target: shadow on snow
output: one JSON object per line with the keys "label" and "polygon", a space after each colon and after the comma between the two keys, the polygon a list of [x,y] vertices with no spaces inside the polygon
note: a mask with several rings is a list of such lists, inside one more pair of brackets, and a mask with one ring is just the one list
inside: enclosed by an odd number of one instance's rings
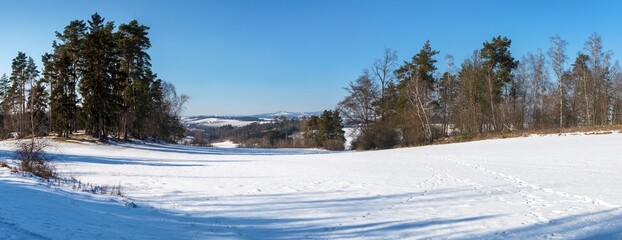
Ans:
{"label": "shadow on snow", "polygon": [[[87,194],[68,193],[41,185],[32,185],[13,182],[0,178],[0,203],[0,228],[9,227],[16,233],[15,237],[42,238],[83,238],[96,239],[100,238],[201,239],[209,238],[230,239],[337,239],[365,237],[375,239],[420,237],[434,239],[536,239],[560,232],[575,239],[619,239],[622,235],[622,211],[617,209],[570,216],[553,220],[545,224],[537,224],[495,232],[484,232],[471,228],[460,228],[465,225],[477,225],[479,221],[501,217],[497,215],[464,216],[451,218],[439,218],[420,216],[391,216],[378,219],[361,217],[357,219],[352,219],[352,212],[369,211],[381,214],[387,202],[398,202],[412,196],[421,195],[425,192],[389,195],[362,196],[345,198],[332,192],[318,192],[245,195],[243,199],[223,198],[203,199],[193,198],[191,194],[179,194],[162,198],[173,200],[191,201],[217,206],[216,210],[201,212],[188,212],[159,209],[143,206],[136,208],[127,207],[118,201],[103,201]],[[449,196],[468,197],[469,191],[450,189],[428,192],[427,202],[414,199],[414,206],[407,206],[416,213],[417,206],[441,206],[451,204],[456,200]],[[328,217],[318,216],[288,217],[288,211],[300,212],[311,207],[333,213]],[[95,235],[102,232],[107,234]]]}

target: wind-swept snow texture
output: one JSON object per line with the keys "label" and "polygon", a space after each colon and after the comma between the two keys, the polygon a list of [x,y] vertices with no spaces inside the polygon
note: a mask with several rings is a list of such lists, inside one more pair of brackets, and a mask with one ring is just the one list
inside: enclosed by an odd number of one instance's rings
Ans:
{"label": "wind-swept snow texture", "polygon": [[[49,187],[34,180],[17,176],[4,169],[0,170],[0,239],[622,239],[622,133],[600,135],[534,136],[530,137],[368,152],[332,152],[308,150],[268,150],[225,148],[200,148],[154,144],[115,144],[111,145],[59,143],[59,170],[66,176],[73,176],[85,182],[113,185],[121,184],[128,199],[77,193],[68,189]],[[4,141],[1,145],[0,158],[10,158],[10,143]],[[126,206],[128,201],[134,201],[139,207]]]}

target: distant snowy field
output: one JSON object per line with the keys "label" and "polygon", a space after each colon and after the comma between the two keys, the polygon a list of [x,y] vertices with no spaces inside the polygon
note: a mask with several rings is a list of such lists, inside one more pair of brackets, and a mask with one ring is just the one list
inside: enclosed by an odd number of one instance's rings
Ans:
{"label": "distant snowy field", "polygon": [[212,117],[208,118],[199,118],[195,119],[191,118],[186,118],[182,119],[182,121],[185,125],[194,124],[195,124],[208,127],[220,127],[230,125],[234,127],[242,127],[259,121],[244,121],[233,119],[227,119],[221,118]]}
{"label": "distant snowy field", "polygon": [[[233,127],[241,127],[255,123],[263,124],[272,122],[276,118],[280,117],[284,117],[289,119],[296,118],[300,119],[314,115],[318,116],[322,114],[322,112],[295,112],[279,111],[281,112],[268,113],[243,116],[188,116],[181,119],[182,123],[187,126],[194,124],[206,127],[220,127],[230,125]],[[254,120],[248,120],[250,119],[256,119]]]}
{"label": "distant snowy field", "polygon": [[[622,133],[593,135],[541,136],[368,152],[333,152],[310,150],[269,150],[226,148],[201,148],[154,144],[115,144],[111,145],[58,143],[59,169],[65,176],[73,176],[87,182],[123,186],[128,199],[77,193],[67,189],[50,188],[31,179],[16,176],[0,168],[0,239],[622,239]],[[0,158],[9,159],[11,142],[0,142]],[[137,208],[126,206],[128,201],[136,202]]]}

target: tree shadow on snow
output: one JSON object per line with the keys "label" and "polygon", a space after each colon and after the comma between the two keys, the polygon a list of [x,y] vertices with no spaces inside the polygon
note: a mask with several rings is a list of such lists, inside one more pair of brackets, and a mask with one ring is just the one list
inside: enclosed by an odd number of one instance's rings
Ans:
{"label": "tree shadow on snow", "polygon": [[139,208],[125,207],[122,201],[105,201],[87,194],[68,193],[38,185],[23,184],[0,178],[0,203],[0,220],[4,224],[31,236],[40,236],[44,238],[77,238],[100,239],[117,238],[140,239],[339,239],[359,238],[380,239],[408,239],[412,238],[429,239],[532,239],[556,236],[551,234],[561,233],[574,239],[620,239],[622,235],[622,210],[613,210],[575,215],[553,220],[545,224],[538,224],[495,232],[485,232],[481,229],[463,226],[478,226],[480,222],[490,220],[501,216],[485,214],[444,218],[417,215],[418,209],[432,207],[443,211],[443,207],[453,206],[457,200],[488,196],[465,189],[446,189],[398,194],[344,197],[343,192],[331,191],[266,194],[261,193],[238,196],[199,198],[190,193],[176,193],[160,197],[161,203],[191,203],[203,212],[153,208],[139,203]]}
{"label": "tree shadow on snow", "polygon": [[[479,221],[496,216],[467,216],[452,218],[439,218],[414,220],[402,219],[387,219],[379,220],[361,218],[355,220],[349,215],[353,209],[344,209],[343,216],[288,216],[288,209],[264,209],[267,205],[248,203],[246,207],[238,206],[230,206],[224,210],[218,210],[203,212],[187,212],[153,208],[139,204],[138,209],[127,206],[120,200],[109,201],[93,195],[67,192],[40,185],[24,184],[6,181],[0,177],[0,203],[0,219],[4,225],[11,226],[12,230],[24,233],[15,237],[58,238],[95,239],[253,239],[335,239],[368,237],[378,239],[384,239],[388,236],[402,236],[406,238],[414,231],[449,227],[459,224],[475,224]],[[319,192],[312,194],[288,194],[268,196],[260,200],[268,204],[283,201],[296,211],[301,211],[309,207],[308,201],[296,201],[297,198],[329,198],[323,203],[318,200],[317,207],[328,211],[349,206],[363,211],[372,210],[377,211],[375,204],[390,199],[396,200],[405,199],[406,195],[388,195],[365,198],[331,198],[332,192]],[[341,202],[348,205],[333,205]],[[227,198],[226,202],[234,201]]]}
{"label": "tree shadow on snow", "polygon": [[154,151],[189,154],[214,155],[301,155],[316,154],[337,153],[331,151],[311,149],[267,149],[245,148],[227,148],[205,147],[199,147],[182,145],[151,143],[121,143],[111,142],[109,144],[126,148]]}
{"label": "tree shadow on snow", "polygon": [[486,239],[540,239],[544,238],[549,239],[557,239],[561,237],[565,239],[590,240],[603,239],[601,240],[618,239],[622,239],[622,210],[618,208],[595,212],[591,212],[573,215],[551,220],[546,223],[528,225],[524,227],[507,229],[493,233],[481,235],[477,238]]}
{"label": "tree shadow on snow", "polygon": [[[419,216],[406,217],[402,215],[386,216],[395,212],[386,203],[405,204],[414,208],[434,206],[440,208],[450,204],[456,198],[470,197],[473,193],[457,189],[446,189],[433,192],[418,192],[399,194],[344,197],[342,192],[328,191],[273,194],[252,194],[240,196],[205,198],[196,197],[189,193],[177,193],[161,196],[161,203],[173,202],[182,203],[186,202],[199,209],[212,209],[205,212],[191,212],[194,217],[184,218],[179,221],[192,221],[197,227],[197,232],[206,233],[203,231],[229,232],[241,239],[342,239],[367,237],[372,239],[409,238],[438,229],[447,229],[466,224],[476,224],[480,221],[497,217],[496,215],[465,216],[449,218],[427,218]],[[300,213],[311,211],[321,214],[300,217]],[[175,211],[164,210],[163,213],[178,215]],[[397,211],[405,208],[406,206],[397,206]],[[323,217],[321,213],[331,213]],[[444,239],[452,234],[442,236]],[[379,218],[375,218],[376,215],[383,215]]]}
{"label": "tree shadow on snow", "polygon": [[[72,162],[79,163],[110,164],[108,165],[135,165],[159,167],[193,167],[210,166],[210,163],[229,163],[250,162],[250,160],[177,160],[155,159],[145,159],[133,157],[121,158],[123,157],[107,157],[97,156],[77,155],[57,153],[46,153],[51,158],[53,162],[68,163]],[[14,155],[14,151],[0,150],[0,159],[13,159]]]}

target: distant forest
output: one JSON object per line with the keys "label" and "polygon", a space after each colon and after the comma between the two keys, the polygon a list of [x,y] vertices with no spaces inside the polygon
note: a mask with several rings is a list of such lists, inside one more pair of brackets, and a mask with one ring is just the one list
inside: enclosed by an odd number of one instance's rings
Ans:
{"label": "distant forest", "polygon": [[116,26],[95,12],[88,21],[78,20],[72,21],[61,31],[56,33],[56,40],[51,43],[51,51],[42,56],[43,67],[41,73],[32,58],[21,52],[12,60],[12,71],[9,77],[3,75],[0,79],[0,133],[3,138],[13,137],[39,136],[53,133],[67,138],[78,130],[83,130],[89,135],[104,141],[110,138],[126,140],[130,138],[164,141],[175,141],[183,137],[184,129],[180,122],[180,115],[188,96],[177,94],[173,85],[158,78],[151,68],[151,59],[147,52],[151,45],[148,35],[149,27],[140,24],[135,20]]}
{"label": "distant forest", "polygon": [[[212,142],[227,139],[239,144],[239,147],[252,148],[316,148],[321,147],[332,150],[343,150],[345,141],[342,120],[338,111],[326,110],[319,116],[311,116],[308,118],[294,118],[278,117],[268,122],[256,122],[240,127],[235,127],[228,125],[219,127],[205,126],[198,124],[190,124],[185,135],[192,136],[192,140],[191,144],[202,146],[208,146]],[[242,119],[238,117],[235,119]]]}
{"label": "distant forest", "polygon": [[534,53],[528,53],[519,60],[511,54],[512,41],[506,37],[498,36],[486,42],[459,65],[455,65],[452,55],[445,55],[446,72],[437,72],[439,51],[433,49],[429,41],[409,60],[398,64],[396,52],[389,49],[356,79],[347,86],[348,94],[338,105],[337,109],[358,128],[360,134],[353,144],[355,149],[377,149],[427,144],[451,136],[468,138],[489,133],[504,133],[525,130],[560,129],[574,127],[617,125],[622,123],[622,70],[618,61],[612,63],[612,53],[604,49],[600,35],[592,34],[585,43],[583,51],[578,52],[571,60],[566,52],[566,41],[557,36],[551,37],[551,45],[546,51],[538,50]]}

